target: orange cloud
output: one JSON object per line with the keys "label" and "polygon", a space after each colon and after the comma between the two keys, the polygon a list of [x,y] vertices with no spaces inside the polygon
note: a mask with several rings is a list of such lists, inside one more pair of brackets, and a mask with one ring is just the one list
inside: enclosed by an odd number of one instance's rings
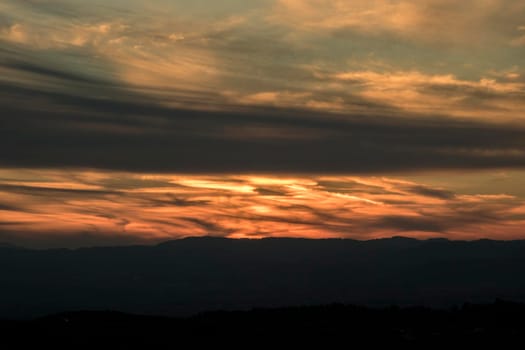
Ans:
{"label": "orange cloud", "polygon": [[307,237],[312,238],[335,237],[363,239],[401,235],[423,238],[441,236],[454,239],[493,238],[523,238],[518,228],[525,219],[525,202],[519,198],[508,194],[463,194],[411,181],[385,177],[316,176],[279,178],[268,176],[206,176],[156,175],[100,172],[30,171],[19,170],[20,180],[13,180],[13,170],[0,172],[0,232],[11,232],[10,239],[16,241],[17,235],[25,237],[26,241],[52,235],[55,240],[60,237],[73,241],[78,236],[78,245],[82,245],[82,237],[86,235],[101,237],[121,238],[125,242],[159,241],[187,236],[215,235],[235,238],[246,237]]}
{"label": "orange cloud", "polygon": [[506,32],[494,31],[494,27],[487,26],[487,23],[499,23],[505,20],[509,23],[521,24],[522,17],[525,12],[525,6],[521,0],[467,0],[460,2],[452,0],[423,0],[419,1],[395,0],[356,0],[352,1],[338,0],[277,0],[273,13],[269,17],[270,21],[293,27],[297,29],[315,32],[321,31],[330,32],[349,30],[368,35],[394,35],[405,39],[444,44],[476,45],[491,40],[505,38]]}
{"label": "orange cloud", "polygon": [[316,72],[315,68],[311,71],[325,85],[339,83],[339,91],[351,89],[352,93],[369,101],[392,106],[408,112],[421,114],[442,115],[477,118],[481,118],[490,121],[500,121],[505,117],[510,120],[521,118],[521,112],[525,106],[522,99],[525,92],[525,83],[513,80],[520,76],[516,73],[507,73],[504,78],[510,81],[501,81],[490,78],[482,78],[476,81],[459,79],[454,74],[426,74],[416,70],[406,71],[374,71],[364,70],[329,73]]}
{"label": "orange cloud", "polygon": [[[14,1],[1,3],[0,10],[10,15],[0,22],[0,40],[29,50],[18,65],[0,66],[1,79],[46,91],[73,90],[60,79],[75,73],[80,77],[95,78],[121,86],[165,106],[212,110],[238,110],[248,106],[310,109],[342,113],[387,116],[410,113],[493,119],[522,119],[525,88],[523,84],[518,51],[523,44],[523,20],[525,5],[519,0],[417,0],[276,0],[251,2],[249,6],[232,6],[226,13],[216,4],[195,10],[188,2],[132,2],[127,10],[117,3],[110,11],[98,2],[88,11],[80,4],[73,4],[70,10],[78,15],[78,20],[56,15],[55,11],[38,11],[65,6],[60,3],[40,3],[32,7]],[[104,96],[99,87],[83,86],[76,93]],[[494,73],[510,66],[517,68],[497,77]],[[400,49],[391,50],[385,42],[399,43]],[[341,45],[350,32],[352,45]],[[465,47],[477,46],[470,55],[465,55]],[[456,56],[466,62],[459,64],[449,58]],[[28,70],[29,56],[36,56]],[[499,54],[507,49],[513,53]],[[421,54],[430,49],[431,55]],[[257,131],[245,134],[262,134]]]}

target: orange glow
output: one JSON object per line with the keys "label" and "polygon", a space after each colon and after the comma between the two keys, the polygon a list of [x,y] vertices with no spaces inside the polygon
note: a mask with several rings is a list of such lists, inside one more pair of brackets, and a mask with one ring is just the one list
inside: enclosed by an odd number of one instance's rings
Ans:
{"label": "orange glow", "polygon": [[104,237],[123,237],[130,241],[159,241],[188,236],[214,235],[235,238],[287,237],[368,239],[398,235],[423,238],[432,237],[444,237],[454,239],[473,239],[484,237],[500,239],[523,238],[525,204],[521,199],[507,194],[487,195],[462,194],[399,179],[380,177],[290,177],[284,178],[259,176],[190,176],[95,172],[37,171],[21,170],[16,172],[19,180],[15,180],[14,171],[0,171],[0,226],[2,230],[27,237],[43,235],[70,237],[87,234]]}

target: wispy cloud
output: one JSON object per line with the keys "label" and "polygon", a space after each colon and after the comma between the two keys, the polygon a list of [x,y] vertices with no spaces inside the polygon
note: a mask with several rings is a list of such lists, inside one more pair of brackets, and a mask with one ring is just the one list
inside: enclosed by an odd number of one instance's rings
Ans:
{"label": "wispy cloud", "polygon": [[[93,244],[94,237],[100,236],[100,245],[110,241],[123,243],[136,242],[151,242],[196,235],[209,235],[258,238],[267,237],[335,237],[365,239],[402,235],[417,237],[445,237],[453,239],[468,239],[481,236],[499,239],[518,238],[522,234],[519,229],[525,219],[525,204],[522,198],[504,194],[492,195],[476,195],[457,193],[450,190],[393,178],[377,177],[307,177],[223,176],[219,177],[93,172],[75,172],[34,170],[22,172],[26,179],[14,180],[8,176],[12,171],[2,170],[0,214],[1,238],[16,242],[33,235],[40,237],[37,244],[57,245],[61,237],[71,245]],[[120,179],[116,185],[112,180],[116,178]]]}
{"label": "wispy cloud", "polygon": [[[251,2],[245,5],[233,2],[205,7],[194,5],[188,0],[143,3],[114,1],[108,3],[96,2],[89,7],[80,2],[33,2],[7,1],[1,6],[0,36],[16,53],[2,53],[5,78],[18,81],[46,83],[46,89],[60,87],[41,75],[28,75],[21,65],[42,66],[39,71],[64,71],[63,76],[74,73],[92,79],[101,78],[131,89],[139,90],[143,95],[165,105],[196,109],[231,109],[238,105],[305,108],[316,110],[389,116],[399,108],[408,113],[433,113],[458,116],[501,118],[522,118],[523,81],[501,81],[488,73],[519,64],[522,20],[525,9],[521,1],[507,0],[471,1],[464,2],[427,0],[419,2],[381,0],[369,1],[284,0]],[[350,74],[364,84],[341,84]],[[83,94],[95,94],[96,88],[83,89]],[[372,62],[385,62],[380,72]],[[307,67],[318,67],[316,75]],[[390,43],[397,43],[401,48],[390,47]],[[476,43],[476,48],[467,48]]]}
{"label": "wispy cloud", "polygon": [[504,24],[517,25],[521,23],[525,8],[520,0],[491,0],[483,1],[469,0],[460,2],[445,0],[424,0],[415,2],[403,0],[359,0],[355,1],[333,0],[278,0],[269,19],[303,30],[316,31],[323,30],[332,33],[344,31],[354,31],[371,36],[383,35],[400,37],[406,40],[416,40],[447,45],[475,45],[486,44],[494,40],[505,40],[510,32]]}

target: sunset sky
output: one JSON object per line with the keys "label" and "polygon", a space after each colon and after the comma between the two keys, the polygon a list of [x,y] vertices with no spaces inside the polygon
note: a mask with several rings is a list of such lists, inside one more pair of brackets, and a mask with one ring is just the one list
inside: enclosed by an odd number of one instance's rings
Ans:
{"label": "sunset sky", "polygon": [[183,237],[209,235],[236,238],[288,237],[370,239],[395,236],[459,239],[525,239],[525,0],[149,0],[0,0],[0,242],[32,247],[66,247],[152,243]]}

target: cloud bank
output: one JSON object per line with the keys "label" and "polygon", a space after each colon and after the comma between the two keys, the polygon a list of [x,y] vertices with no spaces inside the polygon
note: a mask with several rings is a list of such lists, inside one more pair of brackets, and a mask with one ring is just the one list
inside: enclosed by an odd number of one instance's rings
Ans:
{"label": "cloud bank", "polygon": [[96,172],[38,171],[2,170],[0,182],[0,240],[17,244],[41,247],[101,245],[110,244],[150,243],[187,236],[210,235],[235,238],[291,237],[371,239],[396,235],[416,237],[443,237],[451,239],[473,239],[481,237],[497,239],[521,238],[525,215],[525,198],[499,193],[472,194],[390,177],[338,177],[334,176],[300,177],[275,177],[247,175],[231,176],[191,176]]}
{"label": "cloud bank", "polygon": [[334,173],[469,168],[522,167],[525,163],[524,129],[525,82],[520,58],[524,48],[517,44],[522,36],[524,6],[520,1],[502,0],[460,3],[449,1],[357,1],[285,0],[242,3],[233,0],[207,6],[183,0],[143,2],[96,1],[89,5],[79,1],[8,1],[0,4],[0,82],[1,96],[0,165],[11,167],[88,167],[143,171],[194,172],[318,172]]}

